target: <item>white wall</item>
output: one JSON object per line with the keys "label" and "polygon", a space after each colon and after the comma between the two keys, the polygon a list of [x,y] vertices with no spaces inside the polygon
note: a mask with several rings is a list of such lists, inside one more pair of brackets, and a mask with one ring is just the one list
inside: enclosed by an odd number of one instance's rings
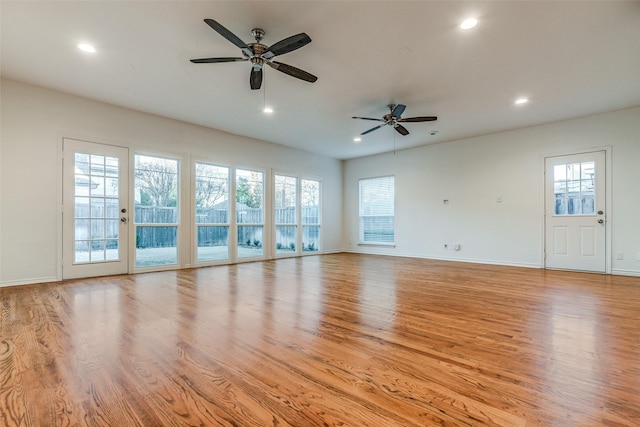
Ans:
{"label": "white wall", "polygon": [[1,85],[0,184],[0,286],[47,281],[60,279],[59,262],[61,247],[59,203],[61,199],[61,171],[59,159],[60,143],[63,136],[130,147],[131,149],[191,156],[235,166],[269,169],[322,179],[323,186],[323,252],[341,251],[342,197],[342,169],[340,161],[311,153],[135,111],[5,79]]}
{"label": "white wall", "polygon": [[[428,146],[387,154],[345,161],[344,165],[345,247],[350,251],[535,267],[543,267],[544,156],[568,154],[590,148],[610,146],[612,171],[611,194],[612,208],[608,215],[611,226],[611,253],[623,252],[624,260],[611,260],[612,274],[640,275],[640,193],[640,108],[626,110]],[[395,174],[396,192],[396,248],[358,246],[358,179],[363,178]],[[453,243],[461,243],[461,251],[451,250]],[[443,199],[449,199],[449,205],[444,205]],[[502,195],[502,204],[495,201]],[[449,243],[449,249],[444,249],[444,243]]]}
{"label": "white wall", "polygon": [[[640,215],[640,108],[627,110],[478,137],[344,162],[288,148],[12,81],[1,80],[0,177],[0,286],[59,279],[60,235],[60,187],[59,145],[63,135],[130,147],[134,150],[156,151],[204,157],[233,166],[272,168],[280,172],[315,176],[323,180],[323,249],[328,252],[346,249],[352,251],[538,267],[542,266],[543,224],[543,165],[545,156],[604,146],[612,146],[612,210],[608,213],[612,231],[611,253],[623,252],[624,260],[611,260],[613,273],[640,275]],[[386,175],[396,175],[396,248],[377,248],[358,245],[358,178]],[[443,243],[461,243],[462,251],[444,250]],[[504,202],[496,203],[496,196],[502,196]]]}

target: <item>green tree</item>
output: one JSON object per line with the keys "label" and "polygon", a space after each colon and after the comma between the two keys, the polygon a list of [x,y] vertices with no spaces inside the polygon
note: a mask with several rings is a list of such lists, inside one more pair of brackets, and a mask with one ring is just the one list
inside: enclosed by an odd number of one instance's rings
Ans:
{"label": "green tree", "polygon": [[238,177],[236,187],[236,201],[245,205],[250,208],[261,208],[261,189],[251,185],[250,181],[245,177]]}

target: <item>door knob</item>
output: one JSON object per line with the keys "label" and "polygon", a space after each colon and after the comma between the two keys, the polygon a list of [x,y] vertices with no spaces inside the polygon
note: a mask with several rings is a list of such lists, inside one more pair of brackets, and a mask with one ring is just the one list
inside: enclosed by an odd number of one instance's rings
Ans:
{"label": "door knob", "polygon": [[120,220],[121,222],[126,224],[127,222],[127,218],[125,217],[121,217]]}
{"label": "door knob", "polygon": [[599,219],[598,222],[599,224],[603,224],[604,222],[604,220],[603,219]]}

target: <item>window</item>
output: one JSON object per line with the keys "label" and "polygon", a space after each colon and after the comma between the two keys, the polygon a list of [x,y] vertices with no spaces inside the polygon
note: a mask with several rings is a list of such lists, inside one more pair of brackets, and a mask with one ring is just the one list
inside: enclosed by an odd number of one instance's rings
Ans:
{"label": "window", "polygon": [[197,242],[196,258],[198,262],[225,260],[229,258],[229,207],[229,168],[196,162],[195,167],[195,218],[197,234],[196,242]]}
{"label": "window", "polygon": [[305,179],[301,179],[301,205],[302,241],[302,248],[303,252],[315,252],[319,251],[320,237],[320,181]]}
{"label": "window", "polygon": [[136,226],[136,267],[153,266],[171,264],[177,264],[178,206],[178,174],[179,160],[141,155],[135,155],[135,191],[134,222]]}
{"label": "window", "polygon": [[254,257],[263,255],[264,206],[264,173],[257,171],[236,169],[236,213],[237,235],[237,254],[238,258]]}
{"label": "window", "polygon": [[276,254],[296,253],[297,240],[297,224],[298,222],[296,209],[297,199],[297,178],[289,176],[275,175],[274,180],[275,189],[274,196],[275,217],[276,245]]}
{"label": "window", "polygon": [[595,212],[595,164],[593,161],[563,164],[554,166],[554,192],[555,206],[554,211],[555,215],[593,215]]}
{"label": "window", "polygon": [[277,255],[298,254],[319,251],[320,237],[320,181],[300,178],[293,176],[280,175],[276,174],[274,178],[274,212],[275,234],[275,250]]}
{"label": "window", "polygon": [[392,244],[394,241],[394,175],[374,178],[364,179],[359,180],[359,237],[360,243],[373,243]]}

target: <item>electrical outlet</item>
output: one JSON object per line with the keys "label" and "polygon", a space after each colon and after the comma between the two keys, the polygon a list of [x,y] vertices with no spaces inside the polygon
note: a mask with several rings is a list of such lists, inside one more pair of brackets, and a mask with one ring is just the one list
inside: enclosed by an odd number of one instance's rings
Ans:
{"label": "electrical outlet", "polygon": [[616,251],[616,260],[623,260],[624,258],[623,252],[622,251],[618,251],[617,253]]}

